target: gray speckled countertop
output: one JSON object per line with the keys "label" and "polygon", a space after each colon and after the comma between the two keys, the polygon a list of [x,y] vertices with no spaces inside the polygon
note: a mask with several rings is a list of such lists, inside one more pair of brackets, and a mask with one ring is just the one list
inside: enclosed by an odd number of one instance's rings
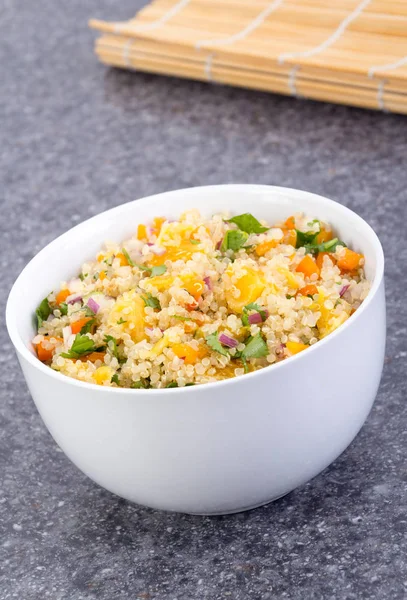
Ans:
{"label": "gray speckled countertop", "polygon": [[380,391],[373,411],[357,439],[333,465],[306,486],[265,507],[235,516],[207,518],[160,513],[130,504],[99,488],[79,472],[55,445],[34,408],[2,322],[1,326],[0,527],[0,600],[138,600],[261,600],[287,598],[291,600],[398,599],[407,598],[407,502],[406,305],[407,129],[407,118],[199,83],[107,69],[98,64],[92,52],[93,34],[86,29],[88,17],[129,18],[142,3],[135,0],[112,0],[13,2],[6,0],[0,10],[0,59],[2,78],[0,93],[1,312],[3,316],[7,291],[26,262],[49,241],[78,222],[109,207],[152,193],[182,187],[224,182],[252,182],[297,187],[329,196],[359,212],[376,230],[384,245],[387,262],[388,334],[387,357]]}

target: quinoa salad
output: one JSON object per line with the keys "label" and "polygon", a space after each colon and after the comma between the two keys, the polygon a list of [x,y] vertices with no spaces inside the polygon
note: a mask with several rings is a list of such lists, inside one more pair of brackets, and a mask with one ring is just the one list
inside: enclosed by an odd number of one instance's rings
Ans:
{"label": "quinoa salad", "polygon": [[157,217],[150,223],[136,225],[134,235],[120,244],[108,243],[93,260],[84,263],[77,277],[64,281],[40,303],[36,311],[37,334],[32,341],[38,358],[52,369],[75,379],[104,386],[128,388],[165,388],[191,386],[236,377],[280,362],[307,349],[332,332],[347,320],[366,298],[370,287],[364,273],[364,257],[346,246],[329,224],[311,216],[296,213],[283,222],[267,223],[248,213],[234,216],[223,213],[204,219],[197,210],[189,210],[175,220]]}

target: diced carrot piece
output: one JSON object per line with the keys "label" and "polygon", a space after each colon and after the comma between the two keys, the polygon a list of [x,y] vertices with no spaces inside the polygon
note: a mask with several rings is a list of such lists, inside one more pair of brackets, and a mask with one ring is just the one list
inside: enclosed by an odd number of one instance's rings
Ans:
{"label": "diced carrot piece", "polygon": [[101,262],[105,259],[105,255],[103,253],[99,253],[101,254],[98,254],[97,259],[98,262]]}
{"label": "diced carrot piece", "polygon": [[296,246],[297,236],[295,229],[286,230],[283,240],[284,243],[288,245],[292,245],[294,247]]}
{"label": "diced carrot piece", "polygon": [[316,286],[312,284],[305,286],[298,291],[298,294],[306,296],[312,296],[318,293],[318,290]]}
{"label": "diced carrot piece", "polygon": [[93,352],[91,353],[83,356],[78,359],[82,362],[90,361],[90,362],[94,363],[99,360],[103,362],[104,362],[105,352]]}
{"label": "diced carrot piece", "polygon": [[364,258],[362,254],[359,254],[347,248],[346,247],[341,255],[338,259],[337,264],[341,271],[347,272],[356,270],[360,265],[362,259]]}
{"label": "diced carrot piece", "polygon": [[[55,351],[55,345],[51,348],[50,349],[45,347],[45,343],[48,345],[48,340],[45,342],[45,339],[44,341],[39,343],[36,347],[37,355],[40,361],[45,362],[52,360],[53,355]],[[53,340],[54,339],[58,342],[63,342],[62,338],[52,336]]]}
{"label": "diced carrot piece", "polygon": [[192,281],[187,281],[183,286],[194,298],[197,302],[201,296],[204,290],[205,283],[201,280],[190,280]]}
{"label": "diced carrot piece", "polygon": [[69,289],[62,289],[64,290],[60,290],[56,296],[56,303],[59,305],[64,302],[65,302],[66,298],[70,295],[70,293]]}
{"label": "diced carrot piece", "polygon": [[144,224],[140,224],[138,225],[137,234],[137,239],[141,241],[146,239],[147,237],[147,230],[145,225]]}
{"label": "diced carrot piece", "polygon": [[124,254],[123,253],[120,253],[116,254],[115,258],[119,259],[120,262],[120,266],[126,266],[129,264]]}
{"label": "diced carrot piece", "polygon": [[301,261],[297,267],[295,271],[303,273],[305,277],[309,277],[314,274],[320,275],[320,269],[312,258],[308,253]]}
{"label": "diced carrot piece", "polygon": [[186,303],[185,306],[186,310],[188,310],[190,312],[196,310],[198,306],[198,303],[196,302],[192,303]]}
{"label": "diced carrot piece", "polygon": [[294,216],[290,216],[285,222],[284,224],[285,228],[290,230],[295,229],[295,220]]}
{"label": "diced carrot piece", "polygon": [[264,256],[270,249],[274,248],[278,245],[278,241],[276,240],[267,240],[257,245],[255,251],[258,256]]}
{"label": "diced carrot piece", "polygon": [[92,317],[84,317],[72,323],[71,326],[72,333],[75,334],[79,333],[82,328],[90,321],[92,320]]}
{"label": "diced carrot piece", "polygon": [[294,355],[310,347],[306,344],[301,343],[297,342],[288,341],[286,344],[286,348],[289,350],[290,354]]}
{"label": "diced carrot piece", "polygon": [[326,257],[327,255],[335,266],[336,262],[332,254],[331,254],[327,252],[320,252],[317,257],[316,259],[316,263],[320,270],[322,269],[325,255]]}
{"label": "diced carrot piece", "polygon": [[106,275],[106,271],[101,271],[99,274],[99,280],[102,281],[106,278],[107,274]]}
{"label": "diced carrot piece", "polygon": [[326,229],[321,229],[320,233],[317,235],[316,240],[317,244],[321,244],[328,241],[332,240],[333,236],[333,235],[332,231],[324,230]]}

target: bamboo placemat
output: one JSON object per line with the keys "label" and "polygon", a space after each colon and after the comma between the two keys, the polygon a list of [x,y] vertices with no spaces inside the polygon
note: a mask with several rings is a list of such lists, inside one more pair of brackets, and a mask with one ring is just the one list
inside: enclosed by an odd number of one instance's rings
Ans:
{"label": "bamboo placemat", "polygon": [[319,100],[407,114],[407,0],[154,0],[127,22],[90,21],[90,26],[102,33],[95,45],[96,54],[103,63],[119,67],[238,86]]}

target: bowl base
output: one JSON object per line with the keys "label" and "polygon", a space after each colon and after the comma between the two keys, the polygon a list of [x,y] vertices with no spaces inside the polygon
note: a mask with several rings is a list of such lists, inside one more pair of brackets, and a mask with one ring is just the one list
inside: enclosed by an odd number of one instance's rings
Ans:
{"label": "bowl base", "polygon": [[289,494],[291,492],[286,492],[282,494],[263,501],[255,504],[240,508],[233,509],[224,511],[204,512],[193,512],[187,511],[183,514],[188,514],[196,516],[220,516],[227,515],[236,514],[252,510],[266,505],[270,503],[278,500]]}

